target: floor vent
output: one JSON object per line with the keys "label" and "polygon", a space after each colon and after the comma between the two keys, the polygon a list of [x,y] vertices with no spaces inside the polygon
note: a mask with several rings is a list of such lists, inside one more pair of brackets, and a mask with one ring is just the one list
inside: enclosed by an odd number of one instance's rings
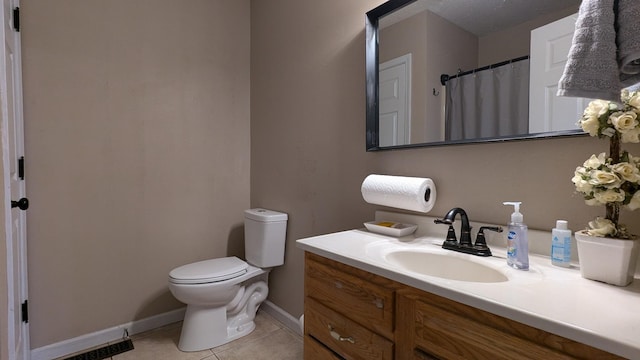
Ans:
{"label": "floor vent", "polygon": [[63,359],[65,360],[100,360],[108,358],[134,349],[133,342],[129,339],[127,339],[116,343],[92,350],[79,354]]}

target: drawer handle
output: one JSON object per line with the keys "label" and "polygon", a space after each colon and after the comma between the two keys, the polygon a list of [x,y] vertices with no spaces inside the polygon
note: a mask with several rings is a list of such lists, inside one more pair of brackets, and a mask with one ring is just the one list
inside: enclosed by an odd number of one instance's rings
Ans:
{"label": "drawer handle", "polygon": [[384,300],[377,298],[374,301],[375,306],[380,309],[383,309],[384,307]]}
{"label": "drawer handle", "polygon": [[355,344],[355,339],[354,341],[353,337],[345,337],[341,336],[338,332],[337,333],[331,325],[328,325],[328,328],[331,336],[335,339],[342,342],[348,342],[354,344]]}

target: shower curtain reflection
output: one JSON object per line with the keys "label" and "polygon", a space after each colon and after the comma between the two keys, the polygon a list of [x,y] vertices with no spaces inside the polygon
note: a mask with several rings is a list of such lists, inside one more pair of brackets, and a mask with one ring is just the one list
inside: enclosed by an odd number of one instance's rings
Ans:
{"label": "shower curtain reflection", "polygon": [[529,60],[525,59],[484,70],[480,70],[450,78],[446,83],[445,140],[463,140],[528,134],[529,75]]}

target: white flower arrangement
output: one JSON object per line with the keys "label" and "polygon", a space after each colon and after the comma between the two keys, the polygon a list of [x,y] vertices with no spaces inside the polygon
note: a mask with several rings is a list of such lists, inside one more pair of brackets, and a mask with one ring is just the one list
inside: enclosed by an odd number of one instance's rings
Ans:
{"label": "white flower arrangement", "polygon": [[623,224],[618,224],[620,207],[631,211],[640,208],[640,158],[633,156],[626,151],[621,151],[619,143],[640,143],[640,91],[631,92],[623,90],[621,96],[622,104],[608,101],[596,100],[590,102],[578,123],[584,131],[595,137],[610,139],[610,157],[604,153],[593,155],[580,166],[576,168],[574,176],[572,180],[578,192],[582,194],[588,206],[606,206],[606,218],[599,217],[590,222],[586,231],[588,235],[594,236],[619,238],[624,239],[632,237]]}

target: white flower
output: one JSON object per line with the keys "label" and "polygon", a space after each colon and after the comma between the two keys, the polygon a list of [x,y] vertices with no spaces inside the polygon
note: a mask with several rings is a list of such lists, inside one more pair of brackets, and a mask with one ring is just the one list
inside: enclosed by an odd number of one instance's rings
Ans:
{"label": "white flower", "polygon": [[612,164],[611,169],[616,173],[623,179],[629,182],[636,183],[640,182],[640,170],[638,167],[627,162],[623,162],[616,164]]}
{"label": "white flower", "polygon": [[609,111],[609,106],[610,102],[609,101],[599,100],[592,100],[588,105],[584,112],[584,114],[588,116],[589,117],[595,116],[596,118],[601,116],[605,114]]}
{"label": "white flower", "polygon": [[586,170],[582,167],[578,167],[575,172],[575,174],[573,178],[572,177],[572,182],[575,184],[576,190],[584,194],[590,194],[593,190],[593,185],[591,185],[588,181],[584,179],[585,175],[584,171]]}
{"label": "white flower", "polygon": [[616,130],[622,133],[633,129],[638,127],[639,123],[637,119],[637,114],[633,111],[628,111],[624,112],[617,112],[611,115],[609,119]]}
{"label": "white flower", "polygon": [[602,204],[621,202],[625,200],[625,194],[617,189],[610,189],[603,191],[599,192],[595,192],[594,195],[595,200]]}
{"label": "white flower", "polygon": [[636,128],[628,130],[624,132],[621,132],[621,136],[620,138],[621,142],[626,143],[639,143],[640,141],[640,127],[636,127]]}
{"label": "white flower", "polygon": [[632,197],[629,203],[629,204],[626,205],[626,208],[631,211],[635,210],[640,208],[640,191],[636,191]]}
{"label": "white flower", "polygon": [[601,217],[597,217],[594,221],[589,222],[589,230],[587,230],[587,233],[592,236],[597,236],[601,237],[610,236],[614,236],[616,233],[616,228],[614,224],[609,220]]}
{"label": "white flower", "polygon": [[628,89],[624,89],[622,90],[621,91],[621,100],[626,103],[628,102],[631,96],[631,94],[629,90]]}
{"label": "white flower", "polygon": [[608,113],[609,112],[610,102],[602,100],[593,100],[588,104],[587,108],[583,111],[583,116],[579,123],[583,130],[587,132],[592,136],[599,136],[600,122],[599,118]]}
{"label": "white flower", "polygon": [[622,181],[618,175],[614,173],[608,171],[598,170],[594,170],[590,172],[590,179],[588,180],[591,185],[598,186],[603,186],[609,189],[619,187]]}
{"label": "white flower", "polygon": [[593,155],[588,159],[584,162],[583,166],[586,168],[596,169],[598,168],[606,162],[606,155],[604,152],[597,155],[599,156]]}
{"label": "white flower", "polygon": [[618,223],[617,213],[621,207],[627,210],[635,210],[640,209],[640,157],[634,157],[626,151],[620,150],[620,143],[640,143],[640,91],[634,91],[622,90],[620,103],[600,100],[595,100],[589,103],[578,123],[583,130],[591,135],[601,138],[610,137],[610,149],[621,153],[608,155],[604,152],[597,155],[593,155],[584,162],[582,166],[577,167],[571,180],[577,191],[582,194],[586,204],[592,206],[606,206],[608,218],[599,218],[589,223],[588,234],[596,236],[609,236],[619,238],[629,238],[630,236],[624,225]]}
{"label": "white flower", "polygon": [[637,109],[640,109],[640,93],[636,92],[626,95],[630,98],[627,101],[628,104],[633,107]]}
{"label": "white flower", "polygon": [[[601,136],[613,137],[617,132],[624,138],[623,142],[640,142],[640,110],[640,92],[636,91],[632,92],[625,90],[621,93],[622,104],[601,100],[595,100],[590,102],[583,112],[582,118],[578,121],[578,125],[592,136],[603,137]],[[631,131],[631,134],[626,134]]]}
{"label": "white flower", "polygon": [[588,133],[592,136],[598,136],[598,135],[600,124],[598,117],[594,116],[587,116],[585,115],[579,123],[583,130]]}

